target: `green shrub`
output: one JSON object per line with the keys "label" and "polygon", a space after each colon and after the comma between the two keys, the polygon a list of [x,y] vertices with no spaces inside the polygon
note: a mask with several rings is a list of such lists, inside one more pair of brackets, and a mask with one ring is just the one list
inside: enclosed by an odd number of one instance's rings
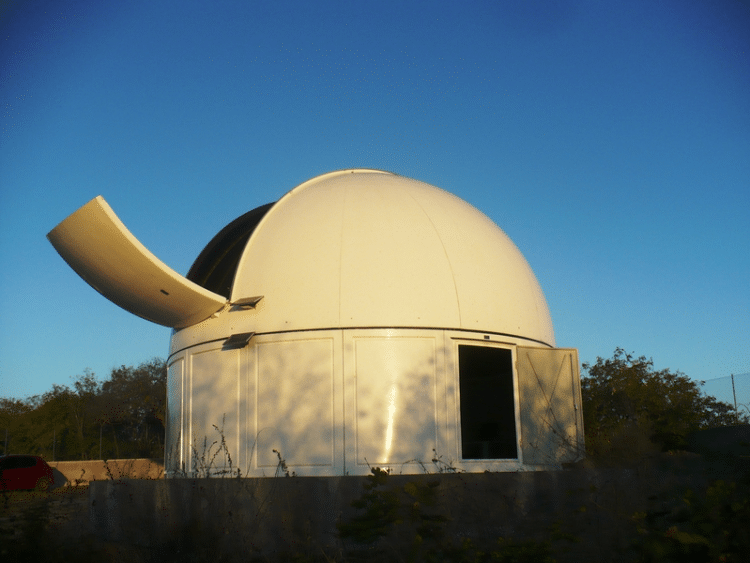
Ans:
{"label": "green shrub", "polygon": [[689,489],[675,508],[668,512],[637,513],[633,518],[639,537],[636,545],[641,555],[641,561],[648,562],[702,563],[707,562],[727,563],[745,561],[750,550],[750,491],[747,484],[730,483],[719,480],[708,487],[703,495]]}

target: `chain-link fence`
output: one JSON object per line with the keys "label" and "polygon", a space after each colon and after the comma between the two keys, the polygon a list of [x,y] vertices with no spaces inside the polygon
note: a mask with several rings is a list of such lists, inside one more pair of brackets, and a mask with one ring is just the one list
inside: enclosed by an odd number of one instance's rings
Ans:
{"label": "chain-link fence", "polygon": [[707,380],[702,387],[702,391],[706,394],[712,396],[721,401],[737,407],[738,411],[746,414],[750,414],[750,373],[742,373],[744,374],[733,375]]}

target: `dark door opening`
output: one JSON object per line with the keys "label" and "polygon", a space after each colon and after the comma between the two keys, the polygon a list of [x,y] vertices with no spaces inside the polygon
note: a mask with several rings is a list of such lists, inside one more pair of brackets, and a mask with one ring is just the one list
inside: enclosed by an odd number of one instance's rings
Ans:
{"label": "dark door opening", "polygon": [[514,401],[512,353],[510,349],[464,345],[458,345],[462,454],[462,459],[518,459]]}

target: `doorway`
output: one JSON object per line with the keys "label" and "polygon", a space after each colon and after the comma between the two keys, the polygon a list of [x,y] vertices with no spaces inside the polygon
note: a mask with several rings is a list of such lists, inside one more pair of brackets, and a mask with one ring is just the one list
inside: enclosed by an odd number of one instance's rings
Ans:
{"label": "doorway", "polygon": [[458,345],[461,430],[461,450],[463,459],[518,459],[513,373],[512,351],[510,349],[481,346]]}

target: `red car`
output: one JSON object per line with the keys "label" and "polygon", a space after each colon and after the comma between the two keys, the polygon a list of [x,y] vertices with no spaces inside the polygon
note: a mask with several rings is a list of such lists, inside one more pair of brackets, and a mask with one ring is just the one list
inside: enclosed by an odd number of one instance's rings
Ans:
{"label": "red car", "polygon": [[5,490],[32,489],[46,491],[50,488],[54,481],[53,471],[42,457],[30,455],[9,455],[0,457],[0,492]]}

